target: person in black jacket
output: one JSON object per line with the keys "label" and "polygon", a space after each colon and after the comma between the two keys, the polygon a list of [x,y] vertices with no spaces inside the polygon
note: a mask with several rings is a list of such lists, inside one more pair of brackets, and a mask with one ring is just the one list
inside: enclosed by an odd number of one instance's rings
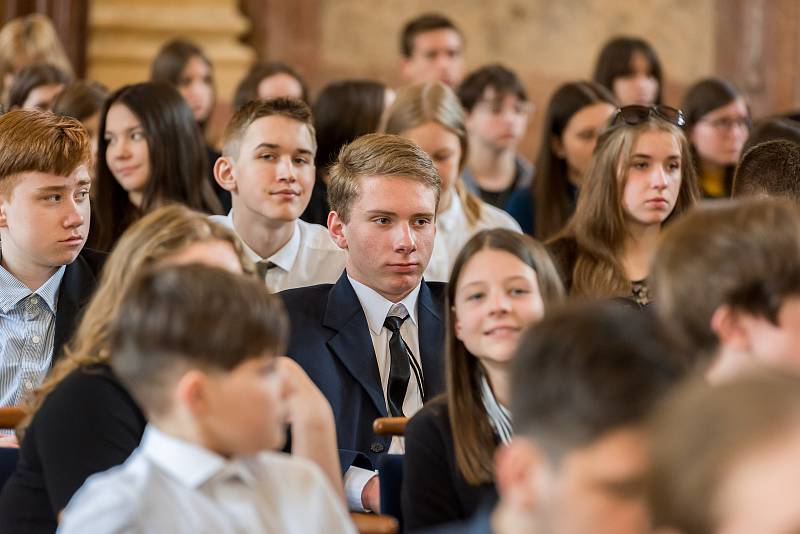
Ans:
{"label": "person in black jacket", "polygon": [[564,292],[557,272],[544,247],[528,236],[504,229],[495,229],[479,232],[465,245],[455,262],[448,287],[447,378],[447,393],[429,403],[410,420],[405,435],[406,450],[402,499],[404,527],[410,531],[467,518],[486,500],[496,499],[492,461],[496,446],[510,441],[512,433],[509,405],[509,367],[520,336],[528,325],[539,320],[548,308],[563,299]]}

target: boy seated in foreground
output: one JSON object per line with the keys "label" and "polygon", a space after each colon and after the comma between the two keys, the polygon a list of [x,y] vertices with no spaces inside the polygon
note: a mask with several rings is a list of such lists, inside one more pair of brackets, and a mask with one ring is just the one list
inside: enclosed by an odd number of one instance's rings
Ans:
{"label": "boy seated in foreground", "polygon": [[144,275],[130,287],[123,300],[122,312],[112,327],[110,346],[114,371],[146,413],[149,421],[140,446],[123,465],[91,477],[66,508],[59,532],[93,532],[154,531],[175,533],[300,532],[355,533],[342,502],[316,465],[272,450],[282,447],[285,436],[285,381],[276,363],[285,343],[287,322],[279,300],[269,295],[262,282],[201,265],[166,267]]}

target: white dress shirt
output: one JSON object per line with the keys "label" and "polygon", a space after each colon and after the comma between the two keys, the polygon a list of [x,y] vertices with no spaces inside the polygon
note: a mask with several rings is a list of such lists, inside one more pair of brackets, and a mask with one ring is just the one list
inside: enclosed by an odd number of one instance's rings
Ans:
{"label": "white dress shirt", "polygon": [[508,213],[486,203],[482,204],[481,216],[474,225],[470,225],[460,199],[457,194],[453,194],[451,204],[444,212],[437,214],[436,221],[436,234],[431,258],[424,275],[425,280],[430,281],[447,282],[455,259],[468,240],[479,231],[494,228],[504,228],[521,232],[519,225]]}
{"label": "white dress shirt", "polygon": [[355,529],[343,505],[317,466],[310,462],[281,453],[266,452],[250,457],[226,459],[196,444],[180,440],[148,425],[139,446],[124,464],[90,477],[72,499],[65,510],[58,532],[104,534],[128,532],[185,534],[208,533],[222,534],[269,533],[282,534],[318,532],[329,534],[355,534]]}
{"label": "white dress shirt", "polygon": [[320,225],[308,223],[300,219],[294,221],[294,228],[289,241],[269,258],[261,258],[241,237],[234,226],[231,210],[226,216],[218,215],[210,216],[211,220],[232,230],[239,238],[248,257],[255,263],[267,261],[272,262],[276,267],[266,271],[265,282],[271,292],[326,283],[335,283],[344,270],[345,254],[332,240],[326,228]]}
{"label": "white dress shirt", "polygon": [[[388,413],[388,402],[386,398],[391,360],[389,345],[391,333],[384,325],[385,320],[395,303],[388,300],[371,288],[347,276],[359,300],[367,320],[381,381],[381,385]],[[419,368],[422,369],[419,346],[417,301],[420,289],[420,284],[412,292],[397,304],[402,304],[408,313],[408,317],[401,325],[400,332]],[[363,510],[361,499],[364,486],[376,473],[362,468],[351,466],[344,475],[345,490],[350,508],[354,510]],[[415,373],[411,372],[405,398],[403,404],[403,413],[410,418],[422,407],[423,401],[421,393],[421,387],[417,381]],[[404,442],[402,438],[394,436],[388,452],[394,454],[404,454]]]}

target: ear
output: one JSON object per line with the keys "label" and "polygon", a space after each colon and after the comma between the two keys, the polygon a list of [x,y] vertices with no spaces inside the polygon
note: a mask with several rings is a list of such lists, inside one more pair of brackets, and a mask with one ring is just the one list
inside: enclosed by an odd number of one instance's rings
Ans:
{"label": "ear", "polygon": [[455,312],[454,306],[451,309],[452,316],[455,318],[454,327],[454,331],[455,337],[459,340],[463,341],[462,336],[463,331],[462,326],[459,319]]}
{"label": "ear", "polygon": [[209,376],[201,371],[194,369],[184,374],[180,379],[175,390],[174,401],[184,407],[193,414],[200,415],[207,413],[209,408],[210,387],[211,387]]}
{"label": "ear", "polygon": [[710,323],[711,329],[719,340],[720,346],[732,349],[741,352],[750,352],[750,341],[743,320],[743,314],[738,312],[728,305],[722,305],[717,308],[712,315]]}
{"label": "ear", "polygon": [[411,60],[404,56],[402,56],[399,63],[400,71],[402,77],[407,81],[411,78]]}
{"label": "ear", "polygon": [[500,446],[495,453],[495,478],[498,492],[503,502],[518,512],[533,512],[544,497],[546,475],[547,469],[546,459],[538,447],[526,438],[515,437],[508,446]]}
{"label": "ear", "polygon": [[8,228],[7,218],[7,214],[8,204],[6,195],[0,194],[0,228]]}
{"label": "ear", "polygon": [[327,225],[332,239],[338,247],[344,250],[348,249],[346,234],[346,225],[335,211],[331,211],[328,216]]}
{"label": "ear", "polygon": [[553,135],[551,138],[551,149],[558,157],[562,159],[566,159],[566,156],[564,148],[563,143],[560,137]]}
{"label": "ear", "polygon": [[231,157],[225,156],[220,156],[214,164],[214,176],[217,183],[224,189],[232,193],[238,193],[236,182],[234,174],[235,165]]}

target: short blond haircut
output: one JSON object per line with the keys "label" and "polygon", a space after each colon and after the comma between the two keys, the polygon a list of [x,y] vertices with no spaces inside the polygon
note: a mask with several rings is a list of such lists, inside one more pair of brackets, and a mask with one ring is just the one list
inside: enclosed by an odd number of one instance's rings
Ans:
{"label": "short blond haircut", "polygon": [[387,134],[367,134],[344,146],[340,152],[336,161],[330,168],[329,174],[331,179],[328,191],[328,200],[332,211],[336,212],[343,222],[349,222],[351,206],[361,194],[361,178],[369,176],[390,176],[401,177],[421,183],[435,192],[435,201],[437,210],[441,188],[441,182],[436,168],[432,160],[418,145],[400,136]]}
{"label": "short blond haircut", "polygon": [[87,131],[78,120],[38,110],[15,110],[0,116],[0,193],[9,193],[15,184],[20,174],[27,172],[40,172],[68,176],[81,164],[91,165],[91,142]]}

